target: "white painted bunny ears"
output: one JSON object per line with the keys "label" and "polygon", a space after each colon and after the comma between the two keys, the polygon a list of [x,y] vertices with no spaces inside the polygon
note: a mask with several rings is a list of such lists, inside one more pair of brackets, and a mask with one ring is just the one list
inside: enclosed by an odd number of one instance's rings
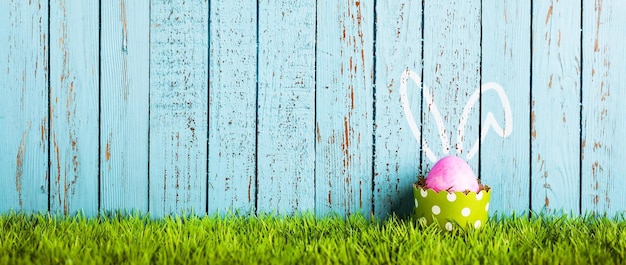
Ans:
{"label": "white painted bunny ears", "polygon": [[[466,158],[468,160],[472,159],[478,151],[479,143],[484,141],[491,126],[495,133],[503,138],[507,137],[512,133],[513,123],[511,107],[507,96],[502,87],[494,81],[483,85],[472,94],[465,106],[461,115],[457,132],[457,143],[456,147],[458,155],[463,153],[463,141],[465,134],[465,128],[470,112],[482,94],[490,90],[495,90],[500,98],[504,111],[504,129],[499,125],[492,112],[487,112],[480,134],[480,141],[475,141],[469,152],[467,153]],[[421,143],[422,149],[429,160],[433,163],[437,161],[437,157],[434,152],[430,149],[426,139],[421,137],[420,129],[417,124],[412,113],[407,94],[407,82],[409,78],[420,88],[421,83],[421,79],[419,75],[408,68],[402,75],[400,86],[400,97],[405,116],[412,132],[416,140]],[[422,90],[424,103],[430,110],[436,123],[441,141],[443,154],[448,156],[450,148],[450,144],[446,136],[446,130],[440,113],[428,88],[424,85]]]}

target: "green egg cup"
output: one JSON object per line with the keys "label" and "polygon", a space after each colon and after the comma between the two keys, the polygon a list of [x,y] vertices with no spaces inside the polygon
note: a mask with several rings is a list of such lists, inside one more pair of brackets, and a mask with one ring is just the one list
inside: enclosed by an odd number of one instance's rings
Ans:
{"label": "green egg cup", "polygon": [[421,186],[416,183],[413,187],[414,192],[415,206],[414,212],[417,220],[424,220],[429,225],[435,222],[443,229],[450,232],[456,228],[460,228],[464,230],[481,228],[487,223],[491,189],[483,189],[477,193],[475,192],[454,192],[442,191],[436,192],[432,189],[428,189]]}

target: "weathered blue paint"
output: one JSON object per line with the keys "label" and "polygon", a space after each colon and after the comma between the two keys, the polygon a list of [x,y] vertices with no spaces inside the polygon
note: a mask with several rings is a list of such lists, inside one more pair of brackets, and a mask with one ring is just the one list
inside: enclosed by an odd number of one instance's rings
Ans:
{"label": "weathered blue paint", "polygon": [[98,212],[98,155],[99,141],[98,137],[99,125],[98,107],[99,101],[99,33],[99,1],[72,1],[52,0],[50,4],[50,116],[50,211],[69,214],[81,211],[88,215],[92,215]]}
{"label": "weathered blue paint", "polygon": [[315,15],[316,1],[274,0],[259,1],[258,19],[259,35],[258,82],[258,108],[257,183],[258,189],[257,208],[261,212],[293,213],[299,211],[314,211],[315,129]]}
{"label": "weathered blue paint", "polygon": [[373,130],[373,81],[374,68],[373,63],[374,7],[372,1],[345,1],[340,3],[334,0],[318,1],[317,24],[316,73],[316,139],[315,190],[316,214],[323,215],[334,212],[344,215],[358,213],[366,217],[372,212],[372,160],[373,150],[372,146]]}
{"label": "weathered blue paint", "polygon": [[187,212],[202,213],[206,211],[207,199],[207,175],[208,69],[208,2],[204,0],[178,0],[168,2],[152,1],[150,9],[150,77],[149,186],[150,193],[149,210],[154,218],[165,214]]}
{"label": "weathered blue paint", "polygon": [[[480,163],[480,176],[482,181],[492,187],[494,191],[491,196],[490,213],[496,212],[510,214],[514,212],[521,213],[529,208],[530,171],[528,162],[530,149],[530,137],[529,132],[530,116],[530,61],[531,57],[530,42],[530,34],[531,4],[527,1],[488,1],[483,1],[482,18],[482,65],[481,70],[482,84],[493,82],[501,85],[507,96],[513,120],[506,120],[506,105],[502,101],[497,92],[490,90],[481,95],[481,134],[485,134],[484,140],[481,144]],[[512,130],[508,136],[503,138],[496,134],[493,127],[486,127],[485,121],[490,112],[494,116],[499,126],[506,130],[506,123],[512,122]]]}
{"label": "weathered blue paint", "polygon": [[0,1],[0,150],[0,212],[6,212],[11,209],[32,212],[48,210],[48,79],[48,14],[47,3],[40,9],[41,2],[11,1]]}
{"label": "weathered blue paint", "polygon": [[[414,206],[412,185],[417,179],[417,175],[420,170],[420,142],[414,138],[412,133],[408,126],[400,99],[400,86],[402,74],[408,69],[421,73],[422,65],[422,19],[416,19],[422,14],[422,5],[421,1],[401,0],[395,1],[377,1],[376,12],[377,16],[376,31],[376,58],[375,109],[376,113],[375,128],[374,190],[374,212],[376,217],[383,218],[392,212],[402,215],[407,215],[411,213]],[[415,121],[420,125],[421,97],[420,84],[409,82],[407,93],[410,99],[410,108],[415,111],[411,114],[419,120]]]}
{"label": "weathered blue paint", "polygon": [[610,216],[624,212],[626,201],[626,193],[622,190],[626,185],[626,178],[624,178],[626,152],[623,147],[626,143],[626,110],[622,102],[626,97],[626,91],[624,87],[624,78],[626,74],[626,54],[624,50],[626,43],[626,18],[623,13],[626,9],[626,2],[617,0],[585,1],[583,8],[583,94],[582,101],[583,105],[582,120],[582,182],[581,200],[583,213],[591,212],[600,214],[606,213]]}
{"label": "weathered blue paint", "polygon": [[14,210],[96,214],[100,210],[138,210],[158,217],[172,213],[223,214],[229,212],[290,214],[309,210],[319,215],[358,213],[383,218],[392,213],[407,215],[412,210],[411,187],[419,173],[425,173],[437,158],[449,153],[464,157],[494,191],[490,211],[509,214],[530,209],[550,213],[567,212],[624,213],[626,198],[619,190],[626,182],[621,176],[626,114],[618,101],[625,97],[621,78],[626,65],[624,19],[619,16],[626,6],[618,0],[561,2],[551,1],[415,1],[401,0],[379,1],[212,1],[204,0],[12,1],[0,2],[0,212]]}
{"label": "weathered blue paint", "polygon": [[[469,150],[479,137],[479,125],[480,109],[477,103],[467,117],[466,123],[462,124],[463,112],[473,92],[480,87],[481,25],[481,18],[480,14],[481,0],[465,1],[445,0],[447,1],[425,1],[424,12],[424,45],[423,88],[422,128],[422,135],[435,156],[435,161],[424,152],[422,156],[422,166],[430,169],[436,160],[446,155],[456,155],[467,160],[475,173],[478,169],[478,155],[468,158]],[[427,92],[432,95],[432,102],[428,101]],[[441,115],[437,115],[436,108]],[[436,119],[441,118],[441,123]]]}
{"label": "weathered blue paint", "polygon": [[580,84],[581,66],[580,24],[581,18],[580,1],[559,2],[555,1],[541,1],[533,4],[532,33],[532,74],[531,123],[531,175],[532,181],[531,208],[536,211],[562,210],[567,213],[578,213],[580,193],[580,98],[581,88]]}
{"label": "weathered blue paint", "polygon": [[254,211],[256,198],[256,102],[257,32],[256,12],[257,8],[255,0],[222,1],[216,0],[210,2],[210,23],[209,108],[209,148],[208,175],[209,179],[208,196],[208,209],[210,213],[221,213],[232,212],[249,213]]}
{"label": "weathered blue paint", "polygon": [[101,88],[100,155],[100,176],[101,210],[137,210],[141,212],[148,212],[148,171],[148,161],[149,81],[149,48],[149,21],[149,0],[114,0],[116,1],[102,1],[101,10]]}

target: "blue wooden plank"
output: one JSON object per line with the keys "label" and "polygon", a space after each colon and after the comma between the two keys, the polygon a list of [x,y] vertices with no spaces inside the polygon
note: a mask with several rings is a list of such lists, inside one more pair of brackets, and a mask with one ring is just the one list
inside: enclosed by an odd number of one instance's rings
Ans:
{"label": "blue wooden plank", "polygon": [[530,20],[531,4],[527,1],[483,1],[482,18],[482,73],[481,118],[480,175],[482,182],[493,188],[489,212],[509,214],[514,212],[521,213],[529,208],[530,170],[529,154],[530,150],[530,103]]}
{"label": "blue wooden plank", "polygon": [[236,212],[245,213],[254,212],[256,197],[256,83],[256,56],[257,50],[256,19],[257,11],[256,0],[240,0],[236,1],[210,1],[210,77],[209,98],[210,102],[209,133],[209,162],[208,172],[209,176],[208,207],[209,214],[217,213]]}
{"label": "blue wooden plank", "polygon": [[150,194],[149,209],[152,217],[158,217],[167,214],[179,214],[183,212],[200,214],[206,211],[207,162],[208,68],[208,2],[204,0],[177,0],[168,2],[152,1],[150,8],[151,15],[150,38],[150,99],[149,188]]}
{"label": "blue wooden plank", "polygon": [[626,18],[622,13],[626,8],[626,2],[618,0],[593,1],[583,0],[583,94],[582,131],[583,135],[582,144],[583,151],[582,160],[582,213],[590,213],[606,214],[610,216],[625,213],[626,195],[622,190],[626,185],[626,180],[623,176],[626,171],[626,165],[623,160],[626,156],[626,151],[622,148],[626,143],[626,112],[622,100],[626,98],[626,91],[623,87],[626,70],[626,54],[623,49],[626,44]]}
{"label": "blue wooden plank", "polygon": [[0,1],[0,84],[2,84],[0,102],[0,212],[5,213],[11,209],[18,211],[35,212],[48,210],[48,53],[48,14],[47,3],[19,1]]}
{"label": "blue wooden plank", "polygon": [[[417,180],[416,176],[420,170],[421,137],[416,139],[408,123],[413,121],[418,131],[421,125],[421,82],[416,83],[406,74],[413,72],[415,76],[420,76],[422,69],[422,47],[421,43],[422,33],[422,2],[407,0],[396,0],[394,1],[377,1],[376,12],[377,16],[376,31],[376,53],[375,130],[374,187],[374,213],[377,218],[384,218],[391,213],[405,216],[411,213],[414,206],[412,188],[412,184]],[[406,104],[402,102],[400,93],[404,77]],[[408,117],[404,107],[408,108],[412,114]]]}
{"label": "blue wooden plank", "polygon": [[474,172],[478,172],[478,150],[470,148],[478,141],[479,133],[479,104],[471,104],[471,95],[480,88],[481,26],[480,8],[482,2],[478,0],[464,1],[445,0],[447,1],[425,1],[424,12],[424,67],[423,74],[424,86],[423,90],[422,135],[426,140],[427,147],[423,145],[423,167],[429,169],[440,158],[446,155],[456,155],[468,161]]}
{"label": "blue wooden plank", "polygon": [[258,211],[283,214],[314,210],[315,119],[315,22],[316,1],[281,0],[283,1],[264,0],[259,2],[258,20],[259,34],[258,82],[258,165],[258,194],[257,203]]}
{"label": "blue wooden plank", "polygon": [[149,0],[134,1],[120,0],[102,1],[101,11],[101,128],[100,172],[101,176],[101,209],[106,210],[138,210],[145,213],[148,209],[148,154],[149,46]]}
{"label": "blue wooden plank", "polygon": [[374,2],[353,0],[340,2],[329,0],[318,2],[317,18],[316,81],[316,131],[315,204],[316,214],[323,216],[333,212],[343,216],[356,213],[366,217],[372,213],[373,100],[373,72]]}
{"label": "blue wooden plank", "polygon": [[580,1],[559,2],[541,1],[533,4],[532,31],[532,55],[531,142],[531,206],[533,210],[549,212],[560,211],[577,213],[579,210],[580,166],[580,76],[581,72],[580,43],[580,24],[581,18]]}
{"label": "blue wooden plank", "polygon": [[58,1],[50,1],[50,111],[51,115],[50,132],[51,149],[50,166],[51,191],[50,198],[51,210],[69,214],[81,211],[88,215],[94,215],[98,210],[98,122],[98,118],[99,38],[99,1]]}

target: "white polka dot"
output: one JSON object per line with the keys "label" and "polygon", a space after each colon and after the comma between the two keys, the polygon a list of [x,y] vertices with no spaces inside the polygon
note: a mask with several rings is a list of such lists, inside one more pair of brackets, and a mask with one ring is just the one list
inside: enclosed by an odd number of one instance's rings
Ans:
{"label": "white polka dot", "polygon": [[447,198],[448,201],[450,202],[454,202],[456,199],[456,194],[454,193],[448,193]]}
{"label": "white polka dot", "polygon": [[489,203],[487,203],[485,207],[485,211],[488,211],[489,209]]}
{"label": "white polka dot", "polygon": [[422,197],[427,197],[427,191],[423,189],[420,189],[420,193]]}
{"label": "white polka dot", "polygon": [[451,231],[452,231],[453,227],[452,223],[448,222],[445,224],[445,226],[446,230]]}
{"label": "white polka dot", "polygon": [[479,228],[481,226],[481,222],[482,221],[478,220],[474,223],[474,228]]}
{"label": "white polka dot", "polygon": [[483,197],[483,192],[482,191],[476,194],[476,198],[477,200],[481,200]]}
{"label": "white polka dot", "polygon": [[467,208],[463,208],[461,213],[464,217],[468,217],[469,216],[471,211],[470,210],[470,209],[466,207]]}
{"label": "white polka dot", "polygon": [[440,212],[440,207],[436,205],[435,204],[432,208],[432,210],[433,214],[438,215]]}
{"label": "white polka dot", "polygon": [[414,202],[415,202],[415,208],[418,208],[418,201],[416,198]]}

